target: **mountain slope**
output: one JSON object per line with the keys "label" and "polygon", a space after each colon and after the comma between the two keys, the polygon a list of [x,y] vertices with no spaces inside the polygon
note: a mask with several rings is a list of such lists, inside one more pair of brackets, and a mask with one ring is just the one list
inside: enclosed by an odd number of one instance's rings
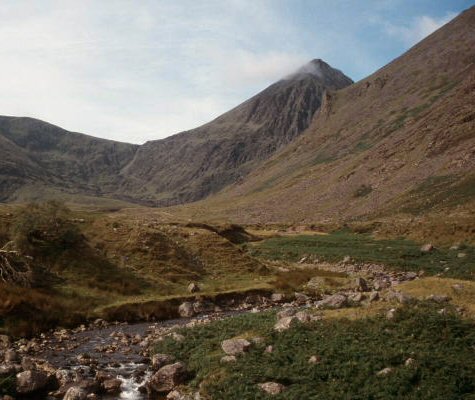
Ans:
{"label": "mountain slope", "polygon": [[249,100],[211,122],[191,131],[184,132],[162,140],[152,141],[140,146],[100,139],[81,134],[69,132],[47,123],[29,118],[0,117],[0,201],[37,199],[63,194],[99,197],[104,196],[149,205],[169,205],[201,199],[240,179],[307,128],[320,105],[323,94],[326,90],[335,90],[353,83],[350,79],[321,60],[313,60],[295,73],[269,87]]}
{"label": "mountain slope", "polygon": [[352,83],[350,79],[321,60],[313,60],[294,74],[277,82],[247,101],[209,123],[190,131],[184,132],[162,140],[148,142],[139,149],[134,159],[122,173],[124,180],[119,192],[123,194],[133,193],[139,199],[154,205],[166,205],[187,202],[201,199],[240,179],[255,168],[259,163],[268,158],[277,150],[290,142],[308,127],[314,114],[320,106],[323,93],[327,90],[336,90],[347,86]]}
{"label": "mountain slope", "polygon": [[0,116],[0,200],[5,201],[28,198],[35,198],[42,194],[37,192],[38,188],[44,188],[76,194],[93,195],[107,195],[116,187],[118,173],[133,157],[137,149],[136,145],[122,143],[96,138],[82,134],[69,132],[48,123],[30,118],[21,118]]}
{"label": "mountain slope", "polygon": [[227,189],[217,197],[191,207],[186,211],[197,218],[204,217],[212,209],[215,215],[243,222],[313,222],[328,219],[342,219],[404,212],[419,214],[427,211],[466,204],[475,199],[475,8],[471,8],[411,49],[406,53],[369,77],[345,89],[326,95],[321,108],[311,125],[298,139],[250,174],[246,180]]}

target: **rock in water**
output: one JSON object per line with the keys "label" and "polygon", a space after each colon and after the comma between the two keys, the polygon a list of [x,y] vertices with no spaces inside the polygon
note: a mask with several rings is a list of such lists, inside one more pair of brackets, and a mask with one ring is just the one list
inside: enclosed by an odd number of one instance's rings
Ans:
{"label": "rock in water", "polygon": [[81,388],[77,387],[72,387],[67,390],[63,400],[85,400],[87,399],[87,395],[86,391]]}
{"label": "rock in water", "polygon": [[25,371],[18,374],[17,375],[16,389],[19,394],[29,394],[34,393],[41,390],[45,388],[48,382],[48,378],[46,374],[38,371]]}

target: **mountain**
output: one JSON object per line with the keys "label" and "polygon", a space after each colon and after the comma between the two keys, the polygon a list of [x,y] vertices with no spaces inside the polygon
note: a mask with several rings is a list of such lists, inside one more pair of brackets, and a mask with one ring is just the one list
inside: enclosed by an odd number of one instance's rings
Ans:
{"label": "mountain", "polygon": [[434,211],[460,208],[473,213],[475,194],[475,7],[466,11],[392,62],[370,76],[342,90],[326,93],[322,106],[306,131],[290,144],[249,174],[247,178],[206,201],[189,207],[186,212],[197,219],[210,215],[242,222],[309,222],[393,215],[399,213],[418,215]]}
{"label": "mountain", "polygon": [[278,150],[290,142],[308,127],[315,113],[320,107],[324,92],[336,90],[351,84],[351,79],[321,60],[313,60],[293,74],[277,82],[255,96],[211,122],[190,131],[180,133],[165,139],[148,142],[141,146],[94,138],[83,134],[69,132],[47,123],[29,118],[0,117],[0,201],[34,199],[68,194],[73,195],[114,198],[149,205],[167,205],[199,200],[242,178]]}
{"label": "mountain", "polygon": [[353,81],[321,60],[313,60],[295,73],[275,83],[242,104],[201,127],[160,140],[148,142],[139,148],[132,162],[121,172],[124,180],[118,193],[125,194],[134,193],[137,199],[155,205],[168,205],[198,200],[218,191],[228,185],[240,180],[278,150],[292,141],[309,126],[315,113],[319,109],[324,92],[337,90],[350,85]]}
{"label": "mountain", "polygon": [[69,132],[51,124],[30,118],[0,116],[0,201],[9,201],[31,199],[40,199],[44,196],[56,195],[61,192],[91,196],[109,195],[117,187],[120,170],[132,159],[138,146],[96,138],[78,133]]}

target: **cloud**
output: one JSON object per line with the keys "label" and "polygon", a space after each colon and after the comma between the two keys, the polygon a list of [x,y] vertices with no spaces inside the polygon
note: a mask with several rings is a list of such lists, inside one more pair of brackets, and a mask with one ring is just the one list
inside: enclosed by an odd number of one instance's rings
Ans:
{"label": "cloud", "polygon": [[[272,5],[272,0],[239,0],[198,2],[186,0],[180,2],[111,0],[107,2],[66,0],[62,1],[45,0],[40,8],[25,0],[3,0],[0,4],[0,56],[2,60],[0,64],[0,114],[33,116],[60,125],[67,129],[118,140],[138,142],[164,137],[202,124],[233,107],[307,60],[290,46],[296,38],[292,25],[287,23]],[[283,46],[284,38],[288,39],[289,47]]]}
{"label": "cloud", "polygon": [[[175,2],[166,0],[107,0],[44,0],[37,2],[26,0],[0,0],[0,114],[35,117],[61,126],[66,129],[112,139],[139,143],[168,136],[203,124],[232,108],[312,59],[321,58],[355,79],[365,76],[401,52],[401,47],[380,34],[380,24],[368,30],[371,18],[377,19],[387,12],[394,11],[399,15],[400,0],[368,0],[364,2],[305,0],[183,0]],[[414,42],[450,18],[453,14],[441,19],[420,17],[408,25],[387,25],[387,31],[400,40]],[[428,10],[411,10],[411,15],[426,15]]]}
{"label": "cloud", "polygon": [[426,15],[424,15],[414,18],[409,25],[394,25],[390,23],[386,23],[386,32],[390,35],[402,41],[407,45],[412,46],[426,37],[453,19],[457,14],[453,12],[448,12],[446,15],[440,18],[436,18]]}

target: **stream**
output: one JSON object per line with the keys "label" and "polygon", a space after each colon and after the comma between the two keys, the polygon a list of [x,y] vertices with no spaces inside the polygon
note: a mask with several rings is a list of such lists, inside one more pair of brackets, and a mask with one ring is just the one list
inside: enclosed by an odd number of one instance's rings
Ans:
{"label": "stream", "polygon": [[[118,323],[90,329],[83,328],[70,331],[59,331],[41,336],[41,342],[40,349],[29,354],[36,359],[44,359],[56,369],[62,370],[73,379],[84,378],[94,378],[95,372],[100,371],[108,374],[122,381],[120,395],[103,395],[96,398],[103,400],[115,400],[119,399],[142,400],[147,398],[146,393],[142,393],[140,389],[152,373],[150,361],[146,355],[145,349],[156,337],[168,332],[173,329],[191,324],[205,323],[214,320],[232,317],[250,311],[242,310],[232,310],[217,313],[199,315],[192,318],[180,318],[157,322],[133,323]],[[35,396],[35,400],[58,400],[54,397],[47,396],[40,399]]]}

